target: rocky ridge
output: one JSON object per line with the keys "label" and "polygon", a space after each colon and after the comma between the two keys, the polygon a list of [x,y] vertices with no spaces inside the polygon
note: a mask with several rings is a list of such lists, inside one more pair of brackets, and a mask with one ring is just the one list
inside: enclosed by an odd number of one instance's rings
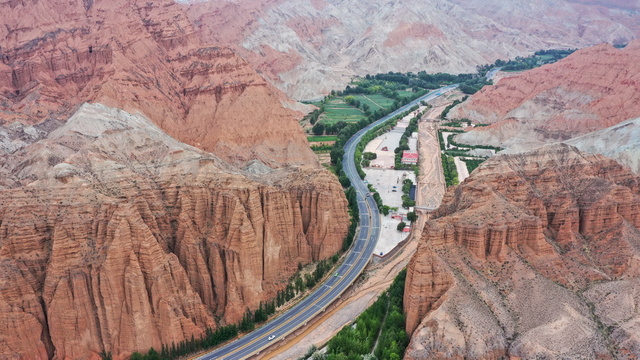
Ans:
{"label": "rocky ridge", "polygon": [[[20,171],[11,172],[24,179],[38,178],[25,186],[2,190],[0,198],[0,261],[3,270],[0,291],[0,358],[96,358],[101,351],[111,351],[115,358],[123,358],[132,352],[200,336],[207,327],[238,321],[245,311],[274,296],[301,262],[306,263],[330,256],[340,249],[347,219],[341,187],[324,170],[296,169],[253,177],[237,171],[215,156],[174,140],[144,117],[99,104],[85,104],[60,128],[19,156]],[[63,161],[50,168],[39,146],[63,157]]]}
{"label": "rocky ridge", "polygon": [[407,332],[412,335],[405,359],[435,358],[450,359],[468,358],[491,359],[502,357],[531,358],[636,358],[640,352],[637,324],[640,314],[634,304],[639,300],[640,252],[640,179],[625,167],[603,156],[583,153],[571,146],[560,144],[521,154],[501,154],[485,162],[462,185],[449,189],[441,206],[427,223],[417,252],[408,266],[404,304],[407,315]]}
{"label": "rocky ridge", "polygon": [[563,0],[550,2],[543,0],[528,1],[452,0],[391,2],[378,0],[363,3],[355,0],[339,1],[313,0],[240,0],[236,1],[182,1],[189,3],[188,13],[203,37],[211,41],[233,44],[234,49],[289,95],[297,99],[312,99],[345,86],[353,76],[393,71],[411,72],[474,72],[477,65],[492,63],[499,58],[504,59],[527,55],[541,49],[566,47],[575,48],[606,42],[627,43],[639,35],[637,5],[621,1],[617,3]]}
{"label": "rocky ridge", "polygon": [[635,173],[640,174],[640,117],[636,119],[625,121],[611,127],[601,130],[589,133],[566,141],[566,143],[586,152],[600,154],[610,157],[622,164],[630,167]]}
{"label": "rocky ridge", "polygon": [[256,159],[272,167],[317,163],[296,120],[300,114],[283,107],[286,97],[257,74],[251,66],[227,47],[205,42],[199,36],[181,6],[169,0],[151,4],[143,1],[37,2],[33,7],[17,2],[0,3],[2,22],[8,25],[0,31],[0,95],[3,114],[0,125],[19,124],[32,125],[55,119],[64,120],[83,102],[94,101],[133,112],[140,111],[172,136],[183,142],[217,154],[225,160],[242,165]]}
{"label": "rocky ridge", "polygon": [[640,116],[640,64],[637,60],[640,55],[640,41],[634,41],[622,49],[617,49],[608,44],[604,44],[580,50],[560,61],[502,79],[495,85],[486,87],[449,112],[448,118],[467,118],[475,122],[493,125],[476,129],[456,137],[458,141],[470,144],[488,144],[507,148],[511,151],[523,151],[551,142],[567,140],[574,137],[613,126],[623,121]]}

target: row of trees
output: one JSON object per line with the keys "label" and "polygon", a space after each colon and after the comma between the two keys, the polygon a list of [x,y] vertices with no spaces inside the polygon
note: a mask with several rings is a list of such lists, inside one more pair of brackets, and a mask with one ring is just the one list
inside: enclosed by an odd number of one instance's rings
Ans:
{"label": "row of trees", "polygon": [[450,186],[457,185],[459,182],[458,178],[458,174],[454,159],[453,157],[442,153],[442,162],[443,170],[445,178],[446,186]]}
{"label": "row of trees", "polygon": [[515,71],[531,69],[542,65],[555,62],[571,54],[577,50],[575,49],[552,49],[548,50],[542,50],[536,51],[533,55],[526,57],[516,57],[515,59],[507,60],[498,59],[492,64],[487,64],[476,67],[480,76],[485,76],[487,72],[496,67],[500,67],[506,71]]}
{"label": "row of trees", "polygon": [[343,128],[347,126],[347,123],[343,121],[339,121],[337,122],[328,124],[321,122],[317,122],[312,128],[312,133],[319,136],[324,134],[329,135],[334,135],[338,133]]}
{"label": "row of trees", "polygon": [[346,326],[333,338],[328,342],[326,354],[310,351],[309,355],[314,359],[325,360],[359,360],[372,354],[379,359],[400,360],[403,356],[409,339],[405,331],[405,317],[403,313],[403,305],[404,287],[406,276],[406,269],[400,272],[388,290],[382,294],[374,303],[358,317],[352,326]]}
{"label": "row of trees", "polygon": [[[415,201],[411,199],[410,194],[410,190],[413,185],[413,183],[411,179],[406,179],[403,181],[402,192],[403,190],[402,201],[402,205],[404,208],[408,208],[414,206],[415,206]],[[414,220],[408,219],[412,221]]]}
{"label": "row of trees", "polygon": [[466,96],[461,99],[463,100],[455,100],[443,110],[440,116],[440,119],[445,120],[447,115],[452,108],[461,103],[465,101],[468,97]]}

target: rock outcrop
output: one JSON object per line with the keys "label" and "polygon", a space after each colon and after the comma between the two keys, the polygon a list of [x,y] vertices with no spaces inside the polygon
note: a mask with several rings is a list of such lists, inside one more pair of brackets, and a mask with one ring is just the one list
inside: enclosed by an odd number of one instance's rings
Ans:
{"label": "rock outcrop", "polygon": [[343,88],[353,76],[393,71],[457,72],[475,72],[476,66],[492,63],[496,60],[528,55],[537,50],[552,48],[577,48],[605,42],[626,43],[640,35],[637,6],[627,1],[585,1],[563,0],[554,1],[536,0],[499,1],[491,0],[450,0],[389,2],[380,0],[369,1],[283,0],[198,1],[180,0],[189,4],[188,14],[197,24],[198,32],[211,41],[233,44],[235,50],[250,62],[275,84],[295,99],[318,98],[332,90]]}
{"label": "rock outcrop", "polygon": [[447,116],[451,118],[467,118],[477,123],[494,124],[487,127],[481,127],[457,137],[458,141],[470,144],[488,144],[507,148],[511,151],[522,151],[550,142],[561,141],[590,132],[600,130],[640,116],[640,64],[637,60],[640,56],[640,41],[634,41],[622,49],[617,49],[608,44],[604,44],[580,50],[560,61],[502,79],[496,85],[486,87],[463,103],[452,109]]}
{"label": "rock outcrop", "polygon": [[[272,298],[301,263],[306,263],[330,256],[340,249],[348,219],[340,185],[325,170],[293,169],[253,175],[240,173],[215,156],[174,140],[141,115],[135,115],[99,104],[84,104],[65,124],[34,145],[13,155],[16,160],[11,183],[0,195],[0,259],[2,279],[0,283],[0,358],[91,358],[103,351],[111,351],[115,358],[122,358],[132,352],[171,343],[202,334],[205,328],[238,321],[248,308],[256,308],[260,302]],[[48,153],[59,157],[63,160],[52,166]],[[28,180],[25,186],[14,186]]]}
{"label": "rock outcrop", "polygon": [[627,168],[604,156],[584,153],[568,145],[558,144],[522,154],[501,154],[485,162],[462,185],[449,189],[440,207],[426,224],[419,248],[408,266],[404,304],[407,317],[407,332],[412,335],[405,359],[437,358],[441,359],[550,358],[637,358],[640,353],[640,340],[637,329],[640,313],[635,305],[640,299],[637,286],[640,275],[640,179]]}
{"label": "rock outcrop", "polygon": [[198,336],[207,328],[237,322],[246,311],[275,296],[299,265],[328,257],[340,249],[349,224],[344,195],[336,177],[320,167],[284,94],[265,81],[250,65],[224,44],[202,41],[180,4],[170,1],[51,1],[3,1],[0,6],[0,131],[0,359],[98,359],[100,351],[111,352],[114,359],[123,359],[132,353]]}
{"label": "rock outcrop", "polygon": [[625,121],[611,127],[601,130],[592,132],[566,141],[566,143],[586,152],[600,154],[610,157],[622,164],[630,167],[635,173],[640,174],[640,117],[636,119]]}
{"label": "rock outcrop", "polygon": [[38,2],[33,5],[20,2],[7,2],[0,4],[0,16],[6,27],[0,30],[0,98],[4,112],[0,125],[16,122],[28,125],[38,124],[48,119],[66,119],[78,104],[88,101],[95,101],[132,112],[140,111],[172,136],[183,142],[218,154],[222,159],[241,164],[259,160],[271,167],[317,163],[296,120],[299,114],[284,107],[286,97],[257,74],[253,68],[229,48],[204,42],[195,31],[182,6],[170,0],[155,2],[118,0],[114,1]]}

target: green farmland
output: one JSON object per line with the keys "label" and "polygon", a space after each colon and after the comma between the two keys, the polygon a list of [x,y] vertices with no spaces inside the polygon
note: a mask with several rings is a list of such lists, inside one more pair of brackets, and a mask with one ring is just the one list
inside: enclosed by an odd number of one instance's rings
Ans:
{"label": "green farmland", "polygon": [[347,104],[340,98],[335,98],[328,101],[329,102],[323,106],[325,110],[318,120],[326,124],[332,124],[337,122],[342,121],[349,123],[352,122],[356,122],[364,118],[365,118],[364,114],[361,110]]}
{"label": "green farmland", "polygon": [[324,142],[335,141],[337,140],[337,136],[334,136],[330,135],[328,136],[308,136],[307,138],[308,142]]}

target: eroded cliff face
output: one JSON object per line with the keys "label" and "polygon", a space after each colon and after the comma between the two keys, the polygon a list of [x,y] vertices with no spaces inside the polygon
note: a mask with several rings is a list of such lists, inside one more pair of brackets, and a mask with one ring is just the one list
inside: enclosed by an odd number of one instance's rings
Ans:
{"label": "eroded cliff face", "polygon": [[486,87],[463,103],[453,108],[447,116],[451,118],[467,118],[475,122],[493,125],[475,129],[458,137],[458,141],[471,144],[489,144],[508,148],[512,151],[527,150],[549,142],[560,141],[613,126],[623,121],[638,117],[640,113],[640,64],[637,60],[640,55],[640,41],[634,41],[622,49],[617,49],[607,43],[580,50],[560,61],[502,79],[496,85]]}
{"label": "eroded cliff face", "polygon": [[205,150],[217,153],[222,159],[242,165],[257,159],[271,167],[308,164],[315,164],[317,160],[309,148],[297,120],[300,114],[283,107],[289,100],[257,74],[251,66],[222,43],[207,43],[198,36],[181,6],[170,0],[155,2],[119,1],[74,1],[70,2],[40,1],[34,3],[8,2],[0,4],[0,16],[6,27],[0,30],[0,94],[4,113],[0,124],[7,125],[16,122],[27,125],[39,124],[49,119],[66,119],[79,103],[95,101],[132,112],[140,111],[176,139]]}
{"label": "eroded cliff face", "polygon": [[[260,302],[272,298],[296,269],[299,262],[306,263],[328,257],[340,249],[348,221],[341,187],[327,171],[315,169],[294,169],[264,173],[259,176],[240,173],[215,156],[174,140],[142,116],[97,104],[85,104],[64,125],[36,144],[16,154],[11,188],[0,191],[0,261],[3,270],[0,288],[0,358],[92,358],[102,351],[111,351],[117,359],[138,351],[200,335],[206,328],[238,321],[248,308],[256,308]],[[42,148],[64,158],[50,167]]]}
{"label": "eroded cliff face", "polygon": [[533,358],[541,357],[636,358],[640,353],[637,325],[640,314],[633,305],[639,300],[638,284],[640,273],[640,179],[625,167],[603,156],[583,153],[567,145],[554,145],[518,155],[499,155],[487,161],[462,184],[448,191],[441,206],[426,224],[420,246],[409,265],[404,300],[410,344],[405,355],[407,359],[441,358],[446,359],[493,359],[502,357]]}
{"label": "eroded cliff face", "polygon": [[255,309],[261,301],[273,298],[300,264],[331,256],[339,250],[349,225],[344,195],[336,177],[320,167],[297,122],[297,113],[284,107],[287,99],[254,71],[249,64],[223,44],[201,41],[181,6],[172,1],[4,1],[0,7],[0,97],[0,359],[97,359],[102,351],[112,352],[116,359],[199,335],[207,328],[238,321],[247,308]]}

